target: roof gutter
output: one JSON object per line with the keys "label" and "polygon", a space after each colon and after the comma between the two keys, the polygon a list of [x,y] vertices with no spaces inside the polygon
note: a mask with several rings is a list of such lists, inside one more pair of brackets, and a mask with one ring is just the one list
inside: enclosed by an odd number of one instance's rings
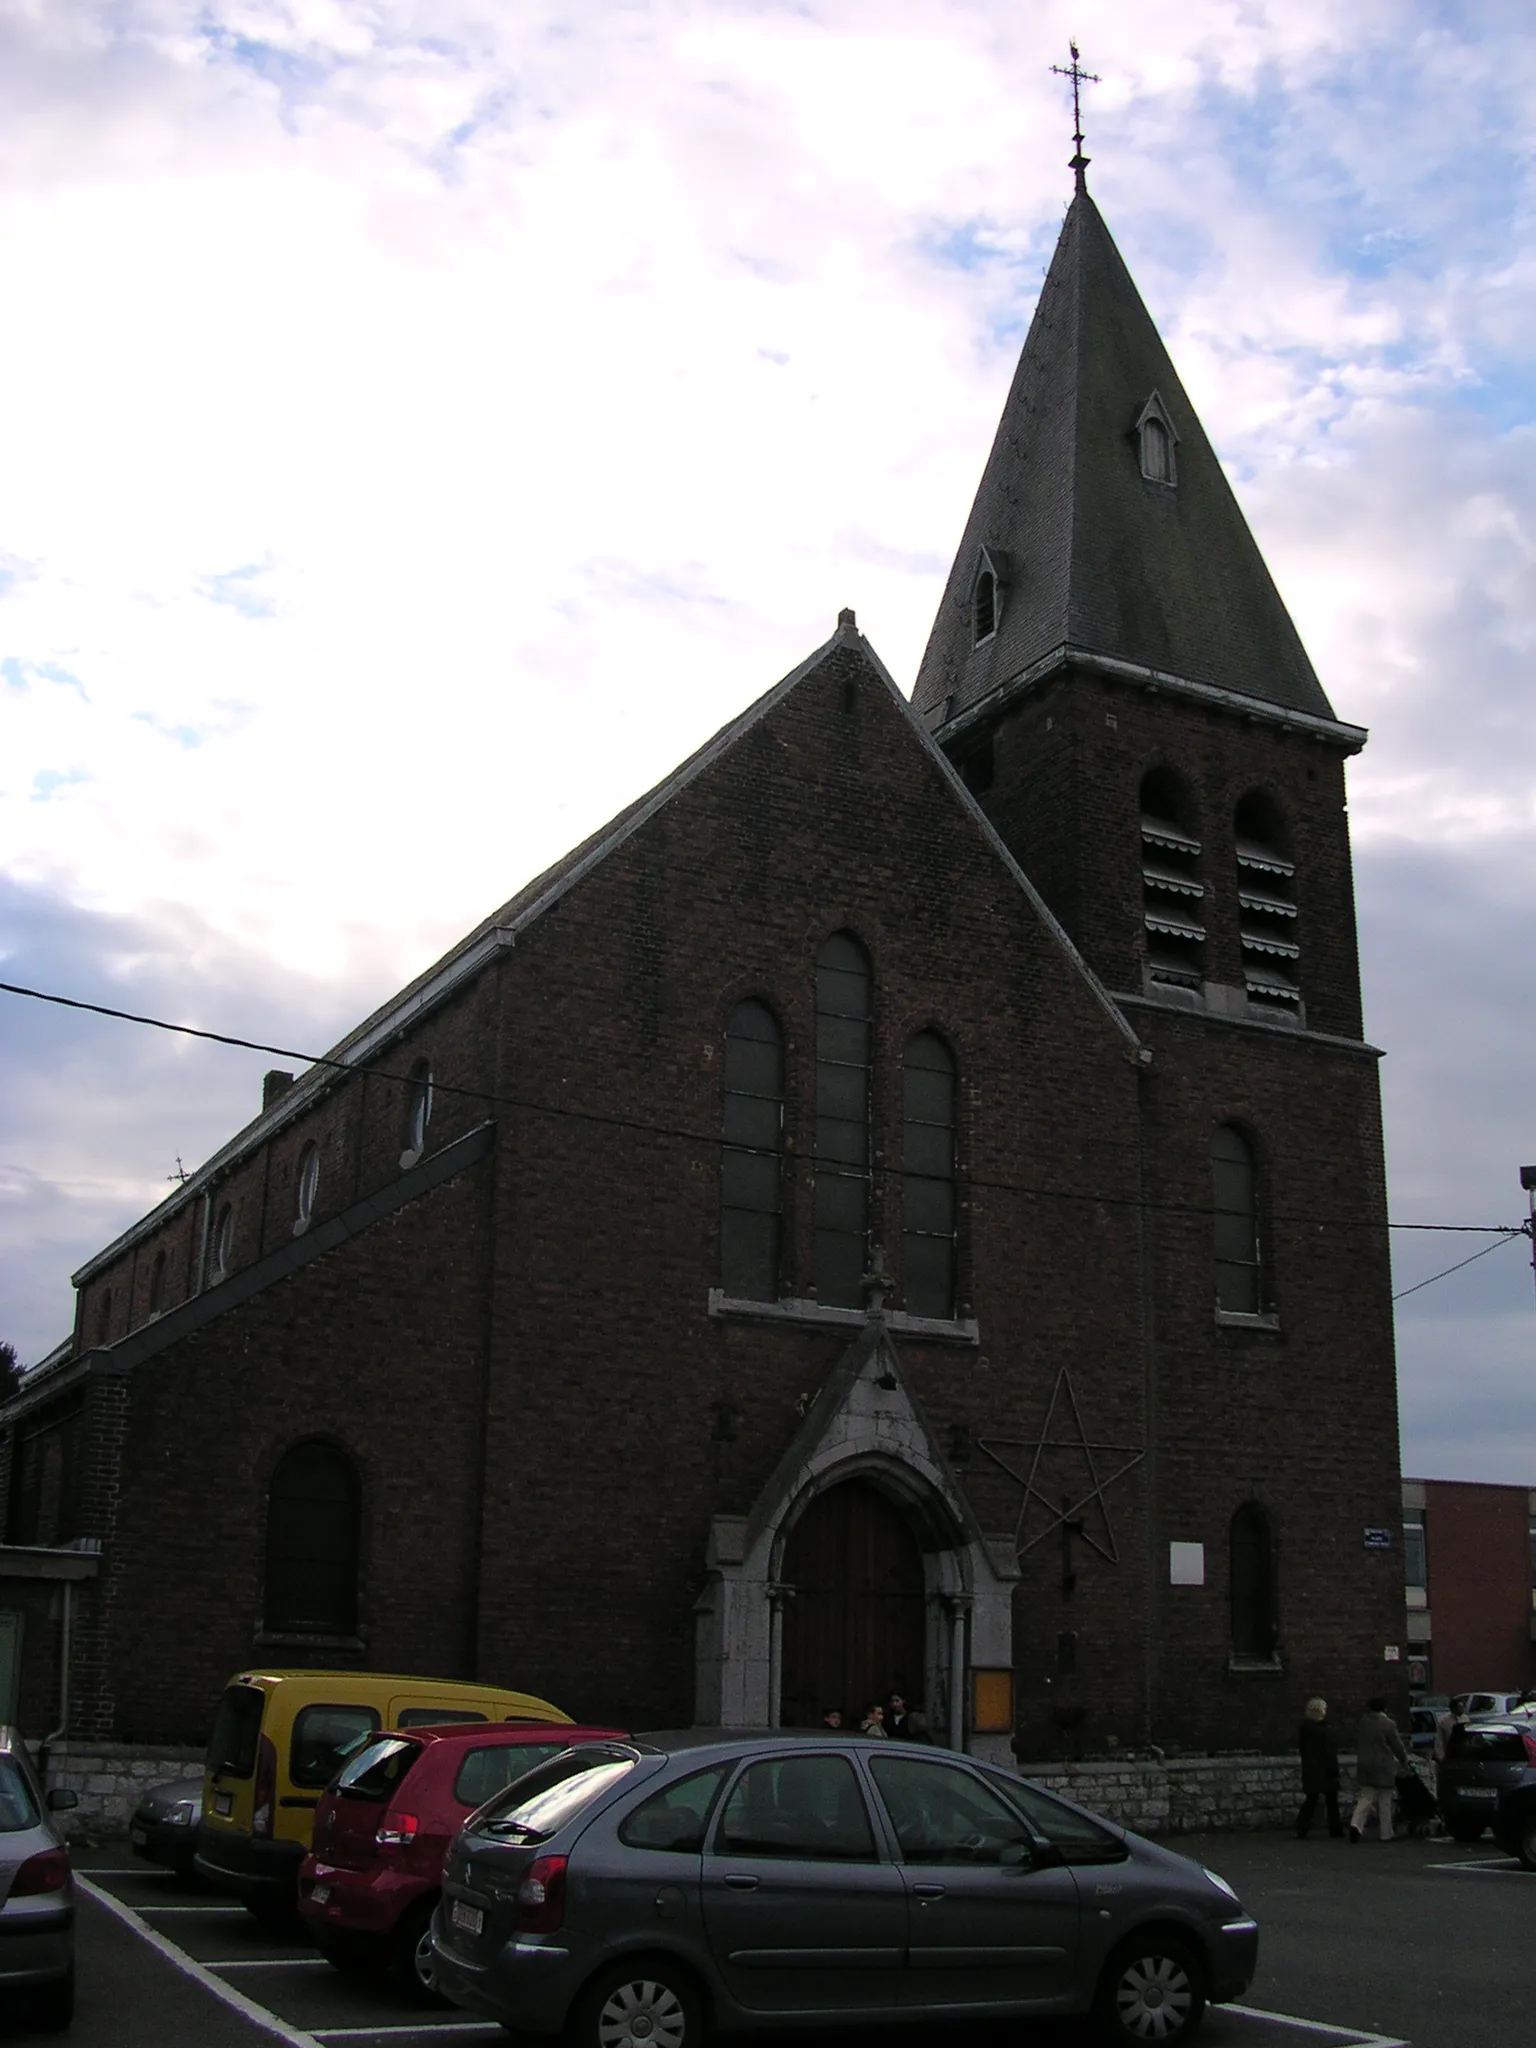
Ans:
{"label": "roof gutter", "polygon": [[1340,747],[1347,755],[1359,752],[1368,740],[1368,729],[1330,719],[1121,658],[1097,654],[1065,642],[952,717],[930,728],[935,737],[948,741],[987,721],[1063,669],[1074,668],[1138,686],[1153,694],[1161,692],[1192,699],[1250,721],[1273,725]]}

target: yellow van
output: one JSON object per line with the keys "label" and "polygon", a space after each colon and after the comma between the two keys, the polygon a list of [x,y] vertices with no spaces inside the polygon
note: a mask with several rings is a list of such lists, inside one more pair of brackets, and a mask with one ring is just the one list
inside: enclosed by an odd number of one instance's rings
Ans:
{"label": "yellow van", "polygon": [[299,1866],[310,1847],[315,1809],[325,1787],[354,1743],[377,1731],[459,1722],[504,1721],[570,1725],[571,1717],[541,1698],[492,1686],[368,1672],[276,1670],[244,1672],[232,1680],[219,1701],[207,1755],[194,1866],[205,1879],[237,1895],[257,1917],[282,1918],[295,1907]]}

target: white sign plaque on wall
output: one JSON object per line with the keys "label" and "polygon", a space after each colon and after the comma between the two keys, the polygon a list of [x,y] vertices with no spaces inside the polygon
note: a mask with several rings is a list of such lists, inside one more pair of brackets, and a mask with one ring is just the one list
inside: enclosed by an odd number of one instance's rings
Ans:
{"label": "white sign plaque on wall", "polygon": [[1204,1543],[1174,1541],[1169,1544],[1170,1568],[1170,1583],[1174,1585],[1203,1586],[1205,1582]]}

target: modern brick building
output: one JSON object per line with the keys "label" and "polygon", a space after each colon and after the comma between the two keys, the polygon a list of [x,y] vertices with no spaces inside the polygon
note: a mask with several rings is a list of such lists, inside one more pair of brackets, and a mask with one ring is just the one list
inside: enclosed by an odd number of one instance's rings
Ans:
{"label": "modern brick building", "polygon": [[1414,1688],[1449,1694],[1472,1690],[1511,1691],[1536,1685],[1536,1489],[1496,1484],[1405,1478],[1403,1484],[1406,1632]]}
{"label": "modern brick building", "polygon": [[80,1269],[75,1334],[0,1415],[9,1487],[0,1605],[25,1616],[21,1719],[34,1732],[55,1724],[66,1604],[72,1732],[135,1741],[197,1740],[228,1674],[261,1661],[492,1675],[629,1725],[804,1720],[899,1686],[953,1739],[1047,1754],[1128,1746],[1285,1748],[1307,1693],[1349,1701],[1401,1678],[1402,1563],[1367,1534],[1398,1523],[1397,1427],[1376,1054],[1363,1038],[1343,772],[1365,735],[1334,716],[1169,359],[1081,176],[910,702],[845,613],[831,639],[651,793],[521,892],[295,1083],[274,1075],[260,1115],[161,1205]]}

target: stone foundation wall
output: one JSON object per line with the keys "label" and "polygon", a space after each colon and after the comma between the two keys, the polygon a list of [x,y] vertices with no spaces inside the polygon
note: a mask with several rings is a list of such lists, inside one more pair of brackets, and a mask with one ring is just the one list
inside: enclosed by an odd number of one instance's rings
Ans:
{"label": "stone foundation wall", "polygon": [[[1298,1758],[1255,1755],[1221,1757],[1033,1763],[1021,1762],[1017,1767],[1023,1775],[1137,1832],[1152,1835],[1278,1828],[1293,1826],[1302,1796]],[[1353,1757],[1341,1757],[1340,1801],[1352,1802],[1355,1793]],[[1313,1825],[1324,1824],[1321,1811]]]}
{"label": "stone foundation wall", "polygon": [[69,1837],[112,1837],[126,1834],[129,1817],[146,1789],[167,1781],[201,1775],[205,1754],[201,1748],[97,1743],[78,1739],[55,1742],[47,1754],[46,1781],[49,1789],[66,1788],[79,1794],[80,1806],[58,1816]]}

